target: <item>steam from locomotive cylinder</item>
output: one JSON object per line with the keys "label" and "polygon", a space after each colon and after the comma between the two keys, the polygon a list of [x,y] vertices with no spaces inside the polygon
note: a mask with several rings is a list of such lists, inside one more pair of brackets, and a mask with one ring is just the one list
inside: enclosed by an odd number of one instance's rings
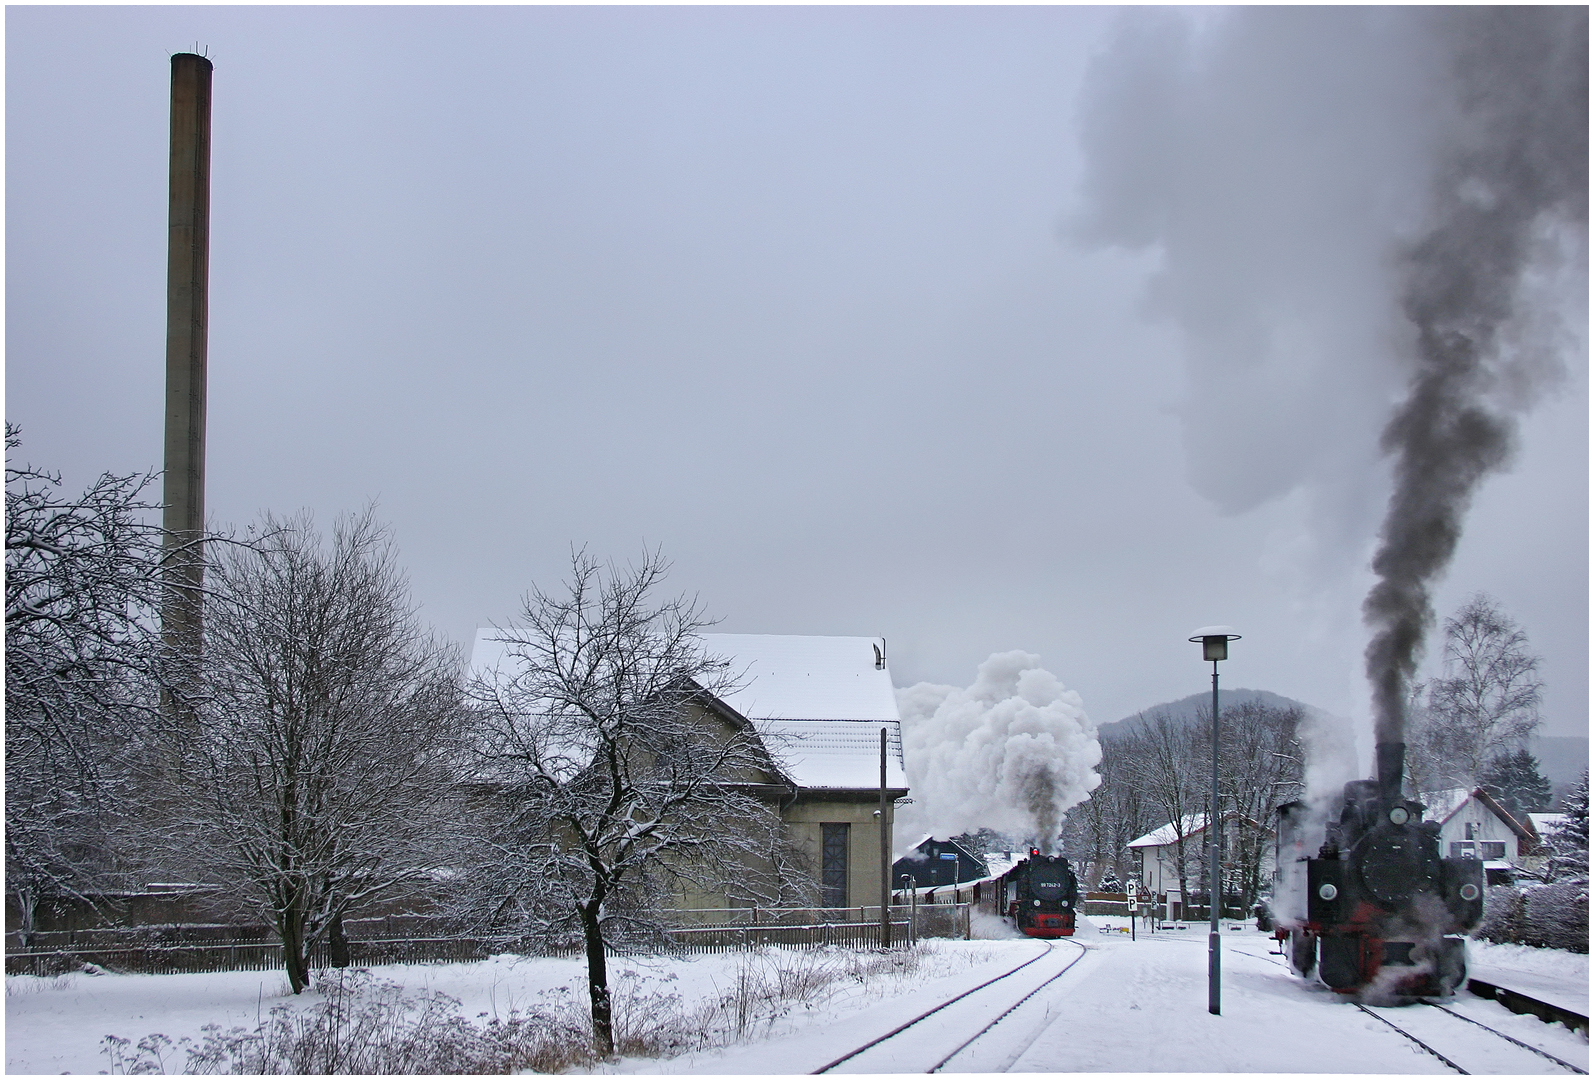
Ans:
{"label": "steam from locomotive cylinder", "polygon": [[1524,278],[1533,263],[1569,233],[1586,249],[1588,175],[1587,8],[1449,8],[1432,15],[1451,56],[1457,130],[1436,175],[1431,228],[1407,254],[1402,309],[1416,330],[1414,369],[1407,397],[1383,431],[1382,447],[1394,460],[1395,483],[1372,567],[1380,579],[1365,600],[1362,614],[1375,633],[1365,652],[1377,743],[1402,742],[1407,697],[1426,633],[1434,621],[1429,585],[1450,562],[1462,531],[1462,518],[1481,479],[1507,462],[1514,442],[1516,412],[1527,404],[1533,378],[1559,367],[1551,352],[1522,327]]}

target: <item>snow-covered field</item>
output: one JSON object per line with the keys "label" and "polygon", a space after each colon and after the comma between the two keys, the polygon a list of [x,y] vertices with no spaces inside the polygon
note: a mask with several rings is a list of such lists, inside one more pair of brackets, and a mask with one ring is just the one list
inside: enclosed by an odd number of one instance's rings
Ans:
{"label": "snow-covered field", "polygon": [[[1272,939],[1249,928],[1224,933],[1222,1016],[1206,1012],[1206,927],[1138,936],[1097,931],[1117,920],[1088,920],[1074,940],[1087,951],[1081,962],[950,1065],[948,1071],[1449,1073],[1444,1065],[1366,1014],[1288,972],[1271,952]],[[730,953],[671,960],[617,959],[612,966],[622,1023],[685,1025],[698,1048],[670,1058],[629,1057],[604,1068],[604,1072],[795,1074],[811,1071],[842,1053],[1043,950],[1039,941],[1018,939],[927,942],[916,962],[890,964],[880,958],[840,953]],[[80,974],[53,979],[7,977],[6,1066],[11,1073],[100,1072],[113,1067],[100,1042],[108,1034],[136,1041],[153,1033],[199,1041],[206,1024],[252,1028],[277,1005],[309,1010],[321,999],[313,990],[295,1000],[277,972],[149,976]],[[462,1014],[478,1021],[536,1007],[581,1011],[585,978],[580,960],[498,957],[484,963],[396,966],[374,969],[372,977],[456,997]],[[1587,1069],[1587,1039],[1464,993],[1450,1007]],[[1473,946],[1473,961],[1587,988],[1587,957],[1506,946]],[[1486,1063],[1495,1036],[1443,1017],[1444,1035]],[[167,1071],[182,1069],[181,1051],[167,1054]],[[1541,1072],[1562,1072],[1547,1060]]]}

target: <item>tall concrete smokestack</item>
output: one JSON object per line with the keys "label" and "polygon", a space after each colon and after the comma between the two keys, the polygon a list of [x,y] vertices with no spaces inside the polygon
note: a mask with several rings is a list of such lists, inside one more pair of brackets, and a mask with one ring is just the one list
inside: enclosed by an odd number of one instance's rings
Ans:
{"label": "tall concrete smokestack", "polygon": [[200,539],[203,535],[208,313],[208,263],[212,63],[191,52],[171,56],[171,83],[168,270],[167,387],[165,417],[163,520],[169,589],[162,614],[164,642],[185,658],[198,658],[202,632],[200,593],[204,578]]}

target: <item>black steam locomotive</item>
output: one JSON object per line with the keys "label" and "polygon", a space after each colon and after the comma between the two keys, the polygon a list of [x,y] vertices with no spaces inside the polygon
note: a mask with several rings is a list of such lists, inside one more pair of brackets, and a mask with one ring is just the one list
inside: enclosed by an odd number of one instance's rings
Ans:
{"label": "black steam locomotive", "polygon": [[1070,936],[1074,933],[1078,893],[1077,879],[1067,860],[1061,856],[1043,855],[1038,848],[1031,848],[1028,856],[995,882],[996,908],[1012,920],[1017,928],[1026,935],[1044,938]]}
{"label": "black steam locomotive", "polygon": [[1386,1001],[1450,995],[1466,976],[1464,934],[1481,921],[1483,904],[1483,870],[1477,858],[1441,858],[1438,823],[1422,821],[1423,804],[1402,797],[1404,743],[1382,743],[1377,746],[1377,778],[1346,783],[1338,819],[1326,821],[1316,858],[1309,855],[1310,814],[1304,804],[1296,802],[1279,807],[1278,854],[1274,899],[1275,937],[1287,942],[1291,964],[1304,978],[1316,973],[1333,990],[1347,994],[1369,993]]}

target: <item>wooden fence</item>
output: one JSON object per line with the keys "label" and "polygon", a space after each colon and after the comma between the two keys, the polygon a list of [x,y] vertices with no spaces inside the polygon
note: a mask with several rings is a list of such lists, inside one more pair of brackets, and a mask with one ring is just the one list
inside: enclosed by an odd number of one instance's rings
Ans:
{"label": "wooden fence", "polygon": [[[5,973],[45,976],[80,970],[89,963],[114,972],[161,974],[187,972],[276,970],[284,967],[283,950],[266,927],[180,925],[38,933],[26,947],[8,934]],[[735,909],[739,918],[699,919],[709,913],[682,913],[682,922],[703,922],[664,930],[662,937],[615,944],[611,951],[618,954],[656,952],[705,954],[774,945],[792,948],[838,947],[868,949],[880,946],[879,907],[873,919],[857,920],[858,909],[846,909],[842,919],[801,921],[793,916],[823,914],[825,909],[794,911]],[[431,917],[407,917],[403,936],[349,939],[349,965],[473,961],[513,948],[510,943],[455,933],[426,935],[413,932],[445,925]],[[892,944],[905,945],[912,936],[968,936],[968,905],[920,906],[915,926],[908,906],[891,908]],[[401,929],[386,920],[349,920],[345,925],[351,932]],[[308,950],[312,969],[331,967],[328,946],[323,942]],[[580,955],[580,946],[550,945],[536,950],[545,955]]]}

